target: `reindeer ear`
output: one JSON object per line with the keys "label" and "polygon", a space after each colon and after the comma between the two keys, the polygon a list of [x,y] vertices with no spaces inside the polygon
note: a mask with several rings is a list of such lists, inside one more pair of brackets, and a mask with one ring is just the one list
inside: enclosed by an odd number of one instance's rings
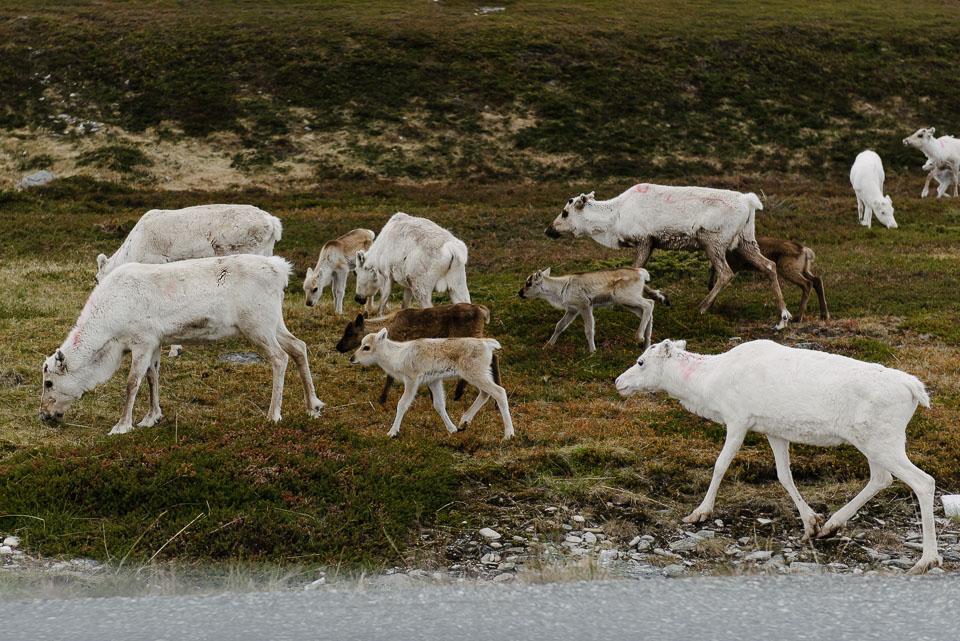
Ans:
{"label": "reindeer ear", "polygon": [[686,340],[677,340],[679,341],[674,341],[673,346],[678,350],[686,350],[686,346],[687,346]]}
{"label": "reindeer ear", "polygon": [[586,198],[589,200],[593,200],[595,197],[595,192],[593,191],[589,192],[591,193],[586,194]]}
{"label": "reindeer ear", "polygon": [[376,335],[375,338],[375,342],[379,343],[380,342],[387,338],[388,332],[387,327],[383,327]]}
{"label": "reindeer ear", "polygon": [[358,250],[356,254],[356,262],[358,267],[362,267],[364,263],[366,255],[364,250]]}
{"label": "reindeer ear", "polygon": [[551,270],[552,269],[548,267],[547,269],[543,270],[542,275],[545,276],[550,276]]}
{"label": "reindeer ear", "polygon": [[101,253],[97,257],[97,264],[99,269],[102,269],[103,267],[106,263],[108,259],[106,255]]}
{"label": "reindeer ear", "polygon": [[579,208],[583,208],[585,205],[587,201],[587,195],[585,194],[581,194],[576,200],[575,205]]}
{"label": "reindeer ear", "polygon": [[305,278],[310,279],[313,275],[313,271],[311,267],[307,267]]}
{"label": "reindeer ear", "polygon": [[936,130],[935,129],[934,127],[930,127],[928,130],[928,133],[932,135],[933,134],[934,134]]}
{"label": "reindeer ear", "polygon": [[359,313],[354,322],[354,326],[358,328],[362,327],[364,322],[364,317],[362,313]]}
{"label": "reindeer ear", "polygon": [[65,359],[64,355],[60,349],[58,348],[55,353],[55,361],[57,368],[62,370],[64,367]]}

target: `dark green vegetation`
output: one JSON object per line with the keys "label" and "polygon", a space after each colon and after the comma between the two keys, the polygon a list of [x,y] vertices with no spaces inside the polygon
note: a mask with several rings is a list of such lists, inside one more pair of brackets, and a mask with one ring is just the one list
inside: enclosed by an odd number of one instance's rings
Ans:
{"label": "dark green vegetation", "polygon": [[[47,127],[61,111],[140,132],[153,127],[159,139],[227,132],[238,135],[244,152],[233,152],[233,166],[249,173],[307,152],[316,156],[318,179],[388,176],[419,180],[440,178],[488,181],[523,178],[564,180],[615,176],[674,177],[743,171],[820,174],[846,168],[858,150],[874,147],[892,170],[921,165],[922,157],[899,141],[920,126],[936,125],[943,132],[956,133],[960,118],[955,69],[960,33],[954,3],[881,1],[851,3],[790,1],[721,3],[707,1],[624,3],[601,0],[571,4],[549,0],[503,1],[506,11],[477,16],[474,1],[408,2],[197,1],[75,2],[14,0],[0,7],[0,127]],[[312,139],[298,143],[309,129]]]}
{"label": "dark green vegetation", "polygon": [[[630,254],[606,250],[588,240],[550,240],[541,233],[573,186],[399,186],[386,183],[333,183],[321,194],[146,192],[77,178],[27,193],[0,192],[3,214],[0,307],[0,516],[0,529],[17,531],[29,550],[145,562],[159,551],[155,559],[357,563],[434,562],[416,543],[421,526],[444,532],[493,524],[528,523],[544,504],[570,504],[607,522],[609,531],[674,533],[679,518],[699,502],[724,435],[722,427],[693,416],[667,397],[618,398],[610,382],[637,356],[635,316],[614,309],[597,312],[597,354],[589,356],[578,320],[551,351],[541,349],[560,314],[540,301],[521,301],[516,292],[528,272],[551,265],[556,273],[626,264]],[[233,365],[216,360],[221,352],[250,349],[242,341],[193,348],[161,365],[163,424],[119,437],[106,436],[120,411],[125,370],[75,404],[59,429],[36,420],[40,363],[65,337],[91,289],[95,254],[113,251],[145,209],[222,201],[251,202],[281,217],[285,234],[276,251],[296,264],[284,312],[291,331],[307,341],[319,396],[329,405],[320,421],[305,418],[296,373],[288,372],[283,421],[276,427],[264,420],[270,377],[268,365]],[[765,280],[739,275],[711,312],[699,317],[694,308],[706,291],[707,263],[697,254],[656,252],[649,266],[655,286],[668,291],[674,307],[654,312],[654,340],[683,337],[698,352],[726,351],[733,336],[803,343],[905,369],[927,382],[935,407],[919,411],[908,431],[908,453],[947,492],[960,486],[958,327],[960,215],[952,201],[918,200],[916,181],[890,181],[900,230],[858,228],[854,199],[847,186],[748,179],[732,186],[768,194],[759,232],[801,240],[815,249],[834,320],[824,325],[812,317],[776,336],[771,330],[776,310]],[[502,445],[500,416],[488,405],[468,432],[448,437],[423,391],[406,419],[398,442],[385,438],[400,390],[383,410],[374,403],[383,374],[354,367],[332,349],[348,317],[334,317],[329,293],[313,310],[304,306],[299,280],[324,240],[361,225],[378,229],[395,209],[429,216],[453,230],[470,248],[468,279],[474,299],[494,312],[488,332],[503,344],[502,366],[518,437]],[[772,456],[763,438],[750,436],[719,495],[717,517],[735,522],[742,515],[769,515],[786,531],[799,532],[792,504],[777,482]],[[852,448],[793,447],[793,469],[803,492],[820,511],[838,507],[860,489],[869,474],[864,458]],[[910,490],[898,483],[865,508],[867,514],[914,523]],[[818,543],[818,553],[840,559],[849,552]],[[456,418],[472,399],[447,403]],[[800,293],[786,284],[785,295],[794,310]],[[620,183],[599,187],[601,198],[618,192]],[[146,388],[142,389],[136,417],[146,410]]]}

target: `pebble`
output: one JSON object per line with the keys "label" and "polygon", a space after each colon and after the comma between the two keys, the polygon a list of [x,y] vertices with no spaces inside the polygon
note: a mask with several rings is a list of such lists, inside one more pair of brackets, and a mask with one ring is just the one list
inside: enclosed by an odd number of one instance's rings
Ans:
{"label": "pebble", "polygon": [[636,545],[636,549],[639,551],[645,551],[650,549],[652,545],[650,541],[645,539],[641,539]]}
{"label": "pebble", "polygon": [[945,571],[941,568],[937,567],[929,569],[927,573],[929,575],[937,576],[946,574],[945,573]]}
{"label": "pebble", "polygon": [[500,563],[501,557],[498,553],[494,552],[490,552],[481,557],[481,563],[488,565],[496,565]]}
{"label": "pebble", "polygon": [[716,533],[712,530],[704,529],[696,532],[695,536],[702,538],[714,538]]}
{"label": "pebble", "polygon": [[686,568],[682,565],[675,564],[671,564],[663,568],[662,571],[663,576],[670,578],[676,578],[684,576],[686,573]]}
{"label": "pebble", "polygon": [[597,542],[597,537],[594,533],[590,532],[585,532],[582,538],[583,542],[589,544],[593,544]]}
{"label": "pebble", "polygon": [[572,517],[572,520],[577,523],[583,523],[585,522],[585,518],[581,515],[577,514]]}
{"label": "pebble", "polygon": [[672,552],[670,552],[661,548],[654,548],[653,552],[657,555],[662,556],[673,558],[681,558],[680,556]]}
{"label": "pebble", "polygon": [[485,527],[480,530],[479,533],[485,539],[493,541],[497,540],[501,538],[501,534],[490,528]]}
{"label": "pebble", "polygon": [[641,537],[639,536],[635,536],[630,542],[628,546],[632,548],[633,547],[634,547],[641,541]]}
{"label": "pebble", "polygon": [[655,540],[654,536],[647,534],[649,535],[643,535],[642,534],[641,539],[651,542]]}
{"label": "pebble", "polygon": [[503,546],[499,542],[493,541],[489,543],[489,546],[494,549],[501,549]]}
{"label": "pebble", "polygon": [[514,574],[508,573],[503,573],[505,574],[500,574],[494,577],[493,580],[494,582],[499,583],[511,581],[515,578]]}
{"label": "pebble", "polygon": [[866,548],[865,551],[870,560],[876,562],[880,562],[889,560],[892,557],[888,554],[882,553],[874,549]]}
{"label": "pebble", "polygon": [[516,566],[513,562],[502,562],[497,566],[497,570],[503,572],[514,570]]}
{"label": "pebble", "polygon": [[565,543],[574,544],[578,544],[584,541],[582,538],[578,536],[570,534],[565,537]]}
{"label": "pebble", "polygon": [[760,524],[763,525],[768,525],[772,523],[772,519],[761,517],[760,517],[755,520]]}
{"label": "pebble", "polygon": [[923,544],[912,541],[908,541],[904,543],[904,547],[915,550],[923,551]]}
{"label": "pebble", "polygon": [[738,543],[741,545],[745,545],[749,543],[751,539],[750,537],[746,536],[738,538]]}
{"label": "pebble", "polygon": [[770,559],[773,555],[772,551],[764,550],[757,550],[747,555],[743,560],[750,561],[765,561]]}
{"label": "pebble", "polygon": [[15,536],[8,536],[3,540],[2,545],[7,546],[14,548],[18,547],[20,542],[19,538]]}
{"label": "pebble", "polygon": [[305,591],[309,591],[316,590],[326,585],[326,581],[325,577],[322,577],[306,585],[304,588]]}
{"label": "pebble", "polygon": [[687,551],[692,550],[697,547],[701,540],[699,537],[689,537],[671,542],[668,545],[669,549],[675,551]]}
{"label": "pebble", "polygon": [[816,563],[793,561],[789,567],[791,572],[798,573],[818,573],[823,571],[823,567]]}
{"label": "pebble", "polygon": [[715,519],[714,523],[717,528],[721,528],[724,526],[724,522],[720,519]]}
{"label": "pebble", "polygon": [[0,546],[0,555],[11,555],[13,554],[13,550],[11,546],[7,545],[2,545],[4,546]]}

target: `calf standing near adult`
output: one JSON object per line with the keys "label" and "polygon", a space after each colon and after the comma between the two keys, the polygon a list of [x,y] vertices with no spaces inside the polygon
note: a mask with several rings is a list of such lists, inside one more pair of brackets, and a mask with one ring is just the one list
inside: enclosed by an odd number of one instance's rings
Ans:
{"label": "calf standing near adult", "polygon": [[[680,401],[685,408],[698,415],[726,425],[726,440],[716,462],[707,494],[698,508],[682,520],[691,524],[711,517],[720,482],[749,430],[765,434],[774,453],[778,477],[799,510],[807,539],[814,535],[828,536],[840,527],[880,490],[889,486],[895,474],[917,494],[921,513],[923,553],[911,572],[920,573],[939,563],[933,509],[935,480],[911,463],[905,452],[905,429],[919,403],[929,408],[929,398],[920,380],[899,370],[818,351],[790,348],[765,340],[746,342],[721,355],[705,356],[686,351],[686,342],[666,340],[646,350],[633,366],[616,379],[616,388],[624,397],[639,392],[664,391]],[[820,527],[818,516],[801,497],[793,481],[789,465],[789,444],[793,442],[824,446],[852,444],[867,457],[871,474],[867,486]]]}
{"label": "calf standing near adult", "polygon": [[[483,337],[485,324],[490,320],[489,310],[486,306],[467,303],[458,303],[422,309],[408,308],[379,318],[366,318],[361,314],[353,321],[347,324],[342,337],[335,347],[341,354],[356,349],[364,336],[386,328],[394,341],[405,341],[426,338],[446,338]],[[394,379],[388,374],[379,399],[379,404],[385,404]],[[494,353],[492,357],[491,372],[495,383],[500,384],[499,357]],[[461,378],[457,384],[453,400],[458,400],[462,395],[467,382]]]}
{"label": "calf standing near adult", "polygon": [[774,292],[779,311],[778,330],[785,327],[791,316],[785,305],[777,278],[775,264],[761,254],[755,239],[755,212],[762,209],[762,204],[756,194],[696,187],[677,187],[638,183],[612,200],[596,201],[593,192],[569,199],[561,213],[544,232],[553,239],[563,235],[588,236],[607,248],[636,247],[635,267],[644,267],[654,248],[682,250],[704,250],[718,275],[716,284],[699,306],[699,312],[704,313],[734,276],[726,260],[726,253],[733,250],[768,277]]}
{"label": "calf standing near adult", "polygon": [[432,307],[432,291],[449,291],[452,303],[470,303],[465,272],[467,257],[467,246],[446,230],[432,221],[397,212],[386,224],[368,251],[357,251],[357,270],[356,301],[362,304],[379,290],[381,294],[379,314],[383,315],[394,283],[403,285],[403,308],[409,307],[411,296],[424,308]]}
{"label": "calf standing near adult", "polygon": [[[310,307],[316,304],[326,287],[331,284],[335,307],[335,314],[339,315],[343,313],[342,303],[349,274],[355,270],[357,252],[369,248],[375,237],[375,232],[367,229],[355,229],[323,245],[315,268],[308,267],[303,285],[306,305]],[[368,311],[372,310],[372,296],[368,301]]]}
{"label": "calf standing near adult", "polygon": [[[494,398],[501,412],[504,424],[504,440],[515,435],[505,390],[492,379],[493,353],[501,348],[498,341],[488,338],[467,338],[421,339],[396,343],[388,338],[388,331],[385,327],[377,333],[365,335],[360,347],[350,358],[351,363],[366,365],[377,364],[391,377],[404,381],[404,391],[399,401],[395,420],[388,435],[394,437],[398,434],[402,419],[411,404],[420,386],[426,384],[432,393],[434,406],[450,433],[463,429],[490,397]],[[478,397],[461,419],[459,427],[454,426],[446,412],[443,379],[462,378],[480,390]]]}
{"label": "calf standing near adult", "polygon": [[552,277],[549,268],[530,275],[519,292],[520,298],[541,298],[554,307],[566,311],[547,343],[554,346],[559,336],[579,314],[583,316],[584,328],[590,353],[595,353],[593,309],[621,305],[642,319],[636,335],[637,341],[646,348],[650,346],[654,302],[643,297],[645,285],[649,280],[648,271],[640,268],[622,268]]}
{"label": "calf standing near adult", "polygon": [[291,268],[283,258],[251,255],[237,255],[175,262],[167,265],[127,264],[111,272],[92,292],[75,326],[61,346],[44,363],[40,418],[45,421],[59,420],[72,403],[84,393],[111,378],[126,353],[132,353],[131,366],[126,385],[126,399],[120,420],[109,433],[118,435],[133,430],[132,419],[135,397],[145,374],[152,394],[149,412],[139,425],[145,427],[155,425],[162,417],[159,401],[160,345],[165,342],[208,343],[243,334],[264,352],[273,369],[272,395],[267,417],[279,422],[285,371],[290,355],[295,360],[302,380],[307,411],[316,418],[324,405],[316,396],[308,363],[305,343],[289,333],[282,318],[282,303]]}

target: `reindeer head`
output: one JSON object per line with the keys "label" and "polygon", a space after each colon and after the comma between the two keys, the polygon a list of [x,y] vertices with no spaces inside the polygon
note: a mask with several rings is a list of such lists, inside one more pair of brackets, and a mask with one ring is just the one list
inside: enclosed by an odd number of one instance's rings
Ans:
{"label": "reindeer head", "polygon": [[873,212],[877,219],[888,228],[899,228],[894,218],[894,209],[892,203],[891,197],[887,195],[873,203]]}
{"label": "reindeer head", "polygon": [[902,141],[904,145],[917,148],[922,148],[925,144],[934,139],[935,130],[934,126],[926,129],[923,128],[919,129],[913,134]]}
{"label": "reindeer head", "polygon": [[379,362],[378,349],[387,338],[388,331],[387,328],[382,328],[379,332],[367,334],[362,340],[360,344],[360,348],[351,356],[350,362],[354,364],[367,365],[376,364]]}
{"label": "reindeer head", "polygon": [[522,298],[538,298],[542,292],[544,277],[550,277],[550,267],[545,270],[539,270],[529,276],[524,285],[520,290],[518,295]]}
{"label": "reindeer head", "polygon": [[620,375],[616,380],[616,388],[621,395],[627,397],[640,392],[652,392],[661,390],[665,366],[669,360],[682,353],[686,347],[686,341],[677,341],[665,340],[648,348],[637,360],[635,364]]}
{"label": "reindeer head", "polygon": [[580,218],[580,214],[588,202],[594,199],[594,191],[568,200],[561,213],[545,230],[545,234],[552,238],[558,238],[564,235],[573,235],[578,236],[586,230]]}
{"label": "reindeer head", "polygon": [[312,268],[308,267],[303,285],[306,305],[310,307],[314,306],[319,300],[325,288],[332,283],[333,270],[323,260],[318,268],[315,272]]}
{"label": "reindeer head", "polygon": [[345,353],[357,347],[360,343],[363,336],[364,317],[362,313],[357,315],[356,319],[348,323],[341,339],[336,346],[337,351],[341,353]]}
{"label": "reindeer head", "polygon": [[[358,250],[356,256],[356,285],[355,300],[360,304],[365,304],[368,297],[375,295],[380,286],[380,279],[378,271],[371,265],[367,259],[367,253],[363,250]],[[384,293],[385,296],[390,293]]]}
{"label": "reindeer head", "polygon": [[46,422],[58,422],[73,402],[82,396],[83,390],[75,376],[71,376],[64,353],[58,348],[55,353],[45,359],[42,370],[43,386],[41,392],[40,419]]}

